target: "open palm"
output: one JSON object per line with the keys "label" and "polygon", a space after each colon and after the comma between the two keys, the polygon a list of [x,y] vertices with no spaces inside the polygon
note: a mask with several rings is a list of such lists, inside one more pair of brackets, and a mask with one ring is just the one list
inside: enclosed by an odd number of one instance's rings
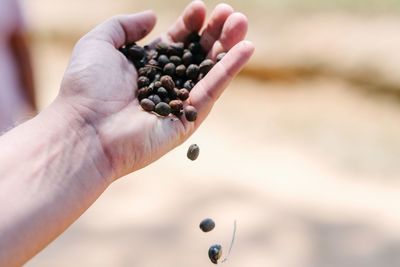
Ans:
{"label": "open palm", "polygon": [[[188,122],[184,118],[176,120],[171,117],[160,117],[142,110],[136,97],[137,85],[137,73],[133,65],[116,49],[127,43],[138,41],[148,34],[155,25],[156,19],[153,12],[148,11],[132,15],[117,16],[100,25],[83,37],[75,47],[70,64],[64,77],[59,98],[74,108],[84,120],[92,126],[112,169],[112,177],[115,179],[149,164],[186,140],[199,126],[206,117],[217,99],[232,79],[241,69],[251,56],[254,49],[251,43],[243,40],[247,31],[247,18],[239,13],[235,13],[231,7],[225,4],[220,4],[214,10],[202,33],[201,43],[210,58],[214,59],[219,52],[230,51],[191,91],[189,101],[198,111],[198,119],[194,122]],[[167,32],[156,40],[173,41],[182,41],[192,32],[198,32],[203,28],[206,10],[202,1],[194,1],[187,6],[183,13]]]}

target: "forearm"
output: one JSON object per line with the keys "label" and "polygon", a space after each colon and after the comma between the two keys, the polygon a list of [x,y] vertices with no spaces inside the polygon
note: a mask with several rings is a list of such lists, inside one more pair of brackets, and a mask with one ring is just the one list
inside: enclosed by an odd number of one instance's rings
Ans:
{"label": "forearm", "polygon": [[77,116],[72,115],[73,111],[64,106],[59,101],[34,118],[17,127],[0,138],[0,209],[3,215],[0,220],[0,266],[13,266],[22,264],[38,252],[61,233],[81,215],[108,186],[110,174],[107,159],[103,158],[94,129]]}

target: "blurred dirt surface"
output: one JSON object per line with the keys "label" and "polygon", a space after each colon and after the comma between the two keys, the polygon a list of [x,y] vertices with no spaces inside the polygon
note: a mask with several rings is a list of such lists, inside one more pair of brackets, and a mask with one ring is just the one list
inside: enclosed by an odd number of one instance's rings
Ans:
{"label": "blurred dirt surface", "polygon": [[[86,213],[59,238],[26,265],[30,267],[62,266],[142,266],[214,266],[207,257],[208,246],[219,242],[227,252],[232,233],[233,223],[237,219],[237,236],[227,266],[317,267],[400,267],[400,214],[396,212],[400,203],[400,108],[397,90],[400,85],[398,70],[400,63],[399,38],[400,18],[394,13],[385,13],[383,7],[378,5],[379,12],[360,11],[355,7],[349,11],[288,11],[283,7],[266,6],[266,1],[228,1],[248,14],[251,24],[249,38],[255,42],[257,52],[245,72],[230,86],[204,124],[187,142],[150,166],[115,182]],[[31,0],[24,2],[32,43],[40,104],[43,108],[55,97],[74,42],[96,24],[112,15],[151,8],[161,15],[156,29],[144,43],[170,25],[187,1],[67,1]],[[186,158],[187,147],[193,142],[201,146],[201,154],[194,163]],[[203,233],[197,226],[206,216],[214,219],[216,227],[211,233]],[[296,1],[269,1],[281,4]]]}

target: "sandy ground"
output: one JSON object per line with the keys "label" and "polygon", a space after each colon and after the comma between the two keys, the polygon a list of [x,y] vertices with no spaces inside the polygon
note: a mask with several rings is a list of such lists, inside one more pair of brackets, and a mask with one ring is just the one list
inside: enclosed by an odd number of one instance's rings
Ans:
{"label": "sandy ground", "polygon": [[[375,94],[340,77],[319,76],[287,82],[276,82],[240,77],[230,86],[200,130],[185,143],[152,165],[114,183],[84,215],[59,238],[26,265],[30,267],[62,266],[212,266],[207,257],[207,251],[210,244],[221,243],[226,251],[231,237],[234,219],[238,224],[236,240],[227,266],[314,267],[400,267],[400,214],[396,211],[400,201],[400,147],[399,100],[389,95]],[[57,33],[51,34],[52,20],[42,19],[37,29],[48,27],[47,35],[33,41],[33,50],[41,108],[46,106],[56,94],[72,47],[57,40]],[[251,36],[261,48],[257,58],[284,54],[277,43],[269,43],[253,32]],[[213,217],[218,226],[212,233],[204,234],[198,228],[198,224],[204,217]],[[196,142],[202,149],[198,161],[191,162],[185,157],[187,146]],[[369,55],[366,48],[360,52],[363,56],[347,59],[348,66],[362,65],[360,59]],[[365,28],[357,29],[362,24],[355,20],[348,32],[353,30],[363,36],[368,35]],[[392,43],[379,43],[372,52],[378,55],[388,47],[392,47]],[[293,33],[281,32],[287,48],[292,41]],[[293,62],[301,62],[301,51],[291,53]],[[323,58],[328,66],[338,58],[328,55]],[[325,20],[333,28],[340,29],[345,26]],[[114,11],[110,8],[99,13],[98,18]],[[300,21],[299,28],[306,27],[307,21]],[[311,58],[313,49],[304,45]],[[47,10],[47,18],[57,15]],[[391,57],[385,53],[380,63]],[[343,40],[340,44],[354,44]],[[115,10],[121,9],[115,1]],[[90,27],[92,21],[81,27]],[[348,55],[343,51],[342,55],[345,60]],[[41,1],[35,0],[30,8]],[[319,45],[327,45],[324,39]]]}

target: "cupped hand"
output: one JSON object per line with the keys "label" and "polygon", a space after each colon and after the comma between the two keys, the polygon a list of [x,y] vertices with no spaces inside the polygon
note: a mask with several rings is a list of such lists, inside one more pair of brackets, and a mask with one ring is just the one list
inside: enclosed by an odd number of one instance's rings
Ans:
{"label": "cupped hand", "polygon": [[221,52],[228,52],[226,56],[197,84],[190,94],[189,103],[198,109],[198,119],[194,122],[188,122],[184,118],[177,120],[170,117],[160,117],[142,110],[136,97],[137,87],[137,73],[134,67],[118,49],[125,44],[135,42],[146,36],[152,29],[157,21],[155,15],[151,10],[131,15],[122,15],[114,17],[98,26],[82,38],[75,46],[71,60],[65,74],[57,101],[61,101],[71,107],[78,116],[94,129],[95,136],[110,166],[110,177],[105,177],[112,180],[146,166],[186,140],[199,126],[207,116],[216,101],[227,86],[253,54],[254,47],[249,41],[243,41],[247,31],[247,19],[243,14],[235,12],[229,5],[223,4],[218,5],[211,14],[209,21],[205,25],[206,9],[203,1],[193,1],[186,8],[182,14],[166,33],[155,40],[174,41],[182,41],[192,32],[201,32],[201,43],[210,58],[214,59]]}

